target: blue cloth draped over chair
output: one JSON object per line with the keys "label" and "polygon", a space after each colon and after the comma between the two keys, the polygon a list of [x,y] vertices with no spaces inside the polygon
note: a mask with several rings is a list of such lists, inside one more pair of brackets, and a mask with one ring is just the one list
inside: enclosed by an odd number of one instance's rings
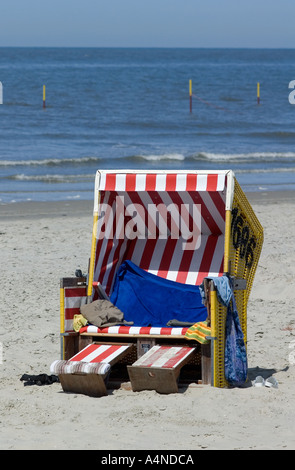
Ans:
{"label": "blue cloth draped over chair", "polygon": [[169,321],[176,320],[180,322],[195,323],[200,321],[204,321],[207,317],[207,309],[203,304],[199,286],[184,284],[162,278],[158,276],[143,270],[128,260],[122,263],[117,273],[112,293],[110,298],[111,302],[119,308],[124,314],[125,321],[133,321],[135,326],[142,326],[165,327]]}

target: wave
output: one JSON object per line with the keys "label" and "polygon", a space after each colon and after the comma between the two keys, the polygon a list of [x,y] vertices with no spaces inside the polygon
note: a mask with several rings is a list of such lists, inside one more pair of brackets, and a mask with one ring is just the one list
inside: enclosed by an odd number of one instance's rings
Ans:
{"label": "wave", "polygon": [[129,160],[140,161],[140,160],[153,162],[168,161],[183,161],[187,158],[182,154],[178,153],[164,153],[166,154],[162,154],[140,155],[134,155],[126,158],[124,159]]}
{"label": "wave", "polygon": [[235,173],[238,174],[245,174],[254,173],[258,174],[275,173],[295,173],[295,167],[287,167],[285,168],[262,168],[264,169],[259,168],[253,169],[255,168],[247,169],[241,169],[235,170]]}
{"label": "wave", "polygon": [[[30,182],[51,183],[58,183],[60,184],[65,183],[69,184],[74,183],[89,182],[93,183],[95,174],[87,174],[67,175],[57,174],[49,175],[51,174],[41,175],[33,175],[17,174],[15,175],[9,176],[5,179],[16,181]],[[291,173],[295,173],[295,167],[285,167],[283,168],[260,168],[238,169],[234,170],[236,174],[254,174]]]}
{"label": "wave", "polygon": [[106,161],[113,169],[119,161],[120,166],[125,162],[137,163],[144,162],[157,163],[168,162],[204,162],[220,164],[227,163],[248,163],[252,164],[264,162],[268,163],[279,162],[295,162],[295,152],[264,152],[242,153],[225,153],[201,152],[203,151],[190,154],[168,152],[161,154],[152,153],[150,154],[136,154],[124,156],[112,157],[110,156],[105,158],[94,156],[61,159],[55,158],[34,159],[26,160],[6,160],[0,161],[0,168],[11,167],[75,167],[91,165],[96,165],[96,168],[105,167]]}
{"label": "wave", "polygon": [[67,159],[50,158],[31,160],[6,160],[0,161],[0,167],[6,167],[27,166],[56,166],[79,165],[84,165],[88,163],[98,163],[103,160],[99,157],[78,157],[76,158],[65,158]]}
{"label": "wave", "polygon": [[191,160],[202,160],[204,161],[226,163],[224,162],[241,163],[251,163],[264,161],[265,162],[272,162],[282,160],[295,161],[295,152],[284,152],[286,153],[279,152],[264,152],[242,153],[236,153],[232,154],[228,153],[216,153],[200,152],[190,156]]}
{"label": "wave", "polygon": [[184,161],[188,162],[190,161],[194,162],[199,161],[214,163],[247,163],[283,161],[295,161],[295,152],[288,152],[284,153],[280,152],[264,152],[242,153],[220,153],[198,152],[197,153],[186,155],[180,153],[144,155],[136,155],[125,158],[130,160],[158,162],[165,161]]}
{"label": "wave", "polygon": [[[101,164],[107,160],[100,157],[93,156],[95,157],[88,156],[90,157],[83,157],[62,159],[54,158],[49,159],[29,160],[6,160],[0,161],[0,167],[36,166],[70,166],[75,165],[75,166],[91,164]],[[125,161],[135,161],[139,160],[152,161],[166,161],[173,160],[180,161],[185,160],[186,157],[182,154],[174,153],[167,153],[167,154],[133,155],[122,157],[109,158],[108,162]]]}
{"label": "wave", "polygon": [[94,182],[94,174],[80,175],[79,174],[75,175],[65,175],[57,174],[49,175],[51,174],[41,175],[33,175],[18,174],[7,177],[7,179],[17,181],[35,182],[54,183],[74,183],[84,181],[89,181]]}

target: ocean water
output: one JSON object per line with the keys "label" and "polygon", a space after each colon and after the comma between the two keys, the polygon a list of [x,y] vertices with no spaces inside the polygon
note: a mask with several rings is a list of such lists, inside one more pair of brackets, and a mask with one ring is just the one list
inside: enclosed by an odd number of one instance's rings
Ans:
{"label": "ocean water", "polygon": [[[244,191],[268,191],[295,189],[295,106],[289,102],[289,82],[295,79],[295,49],[193,49],[55,48],[0,48],[0,80],[3,86],[3,102],[0,106],[0,205],[17,201],[49,201],[73,199],[92,199],[96,169],[213,169],[233,169]],[[192,111],[190,111],[189,80],[192,80]],[[257,103],[257,82],[260,82],[260,104]],[[45,109],[43,105],[43,85],[46,85]]]}

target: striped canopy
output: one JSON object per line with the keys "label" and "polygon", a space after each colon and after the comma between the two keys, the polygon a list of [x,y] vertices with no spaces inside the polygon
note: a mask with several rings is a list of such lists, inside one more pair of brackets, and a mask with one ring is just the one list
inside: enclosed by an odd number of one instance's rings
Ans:
{"label": "striped canopy", "polygon": [[147,171],[121,170],[119,171],[98,171],[96,175],[94,212],[97,216],[96,241],[93,281],[102,285],[108,295],[110,295],[117,270],[124,260],[130,260],[138,266],[149,272],[168,279],[187,284],[199,285],[205,276],[217,276],[223,274],[224,241],[225,227],[225,210],[231,208],[233,189],[233,171],[217,171],[213,172],[191,171],[170,172],[164,171]]}

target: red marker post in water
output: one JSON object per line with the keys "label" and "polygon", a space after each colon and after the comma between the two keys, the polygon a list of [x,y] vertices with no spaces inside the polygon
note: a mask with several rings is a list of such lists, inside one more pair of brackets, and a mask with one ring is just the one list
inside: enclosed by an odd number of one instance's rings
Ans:
{"label": "red marker post in water", "polygon": [[257,86],[257,104],[260,104],[260,84],[258,81]]}
{"label": "red marker post in water", "polygon": [[47,107],[46,106],[46,88],[44,84],[43,86],[43,108]]}

